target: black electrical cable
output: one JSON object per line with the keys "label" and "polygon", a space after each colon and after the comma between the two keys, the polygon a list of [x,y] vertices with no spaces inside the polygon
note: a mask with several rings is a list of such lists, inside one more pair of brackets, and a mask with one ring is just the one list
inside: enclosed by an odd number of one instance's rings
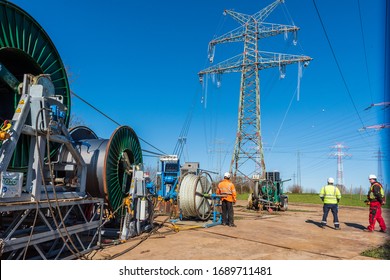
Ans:
{"label": "black electrical cable", "polygon": [[[53,192],[55,201],[55,203],[58,213],[58,215],[63,226],[63,228],[68,239],[71,244],[75,250],[77,254],[73,254],[77,257],[82,258],[84,257],[82,253],[79,250],[73,241],[71,235],[68,231],[64,218],[62,214],[57,195],[55,188],[54,176],[50,156],[48,156],[48,164],[50,175]],[[47,155],[50,155],[51,151],[50,150],[50,137],[51,133],[50,129],[48,129],[46,135],[46,139]],[[61,228],[57,227],[59,233],[60,233],[60,229]],[[43,180],[44,182],[44,176],[43,178],[42,176]],[[40,171],[43,172],[43,170]]]}
{"label": "black electrical cable", "polygon": [[[100,110],[84,99],[72,91],[71,92],[72,96],[73,95],[92,108],[119,126],[121,126],[121,124],[116,121]],[[138,136],[139,139],[145,143],[149,145],[155,149],[163,154],[167,154],[165,153],[156,147],[145,140]]]}
{"label": "black electrical cable", "polygon": [[361,13],[361,9],[360,0],[358,0],[358,7],[360,23],[361,35],[362,33],[363,47],[365,60],[365,64],[366,70],[369,86],[369,91],[371,99],[371,103],[374,104],[372,92],[370,75],[368,69],[367,55],[365,39],[363,28],[362,17]]}
{"label": "black electrical cable", "polygon": [[148,150],[142,149],[143,152],[145,152],[158,156],[166,155],[167,154],[163,154],[154,152]]}
{"label": "black electrical cable", "polygon": [[86,104],[104,116],[119,126],[122,126],[119,123],[100,110],[84,99],[82,98],[78,95],[72,91],[71,90],[71,94],[72,94]]}
{"label": "black electrical cable", "polygon": [[[38,138],[39,137],[38,132],[38,117],[36,119],[35,125],[36,129],[35,131],[36,143],[36,148],[38,152],[38,161],[42,182],[46,196],[49,208],[53,221],[55,224],[59,234],[64,243],[64,244],[68,249],[74,256],[79,256],[80,252],[78,252],[78,254],[74,251],[72,249],[63,235],[61,231],[55,215],[54,212],[48,193],[47,188],[44,177],[43,168],[44,168],[43,163],[43,158],[42,160],[41,155]],[[37,116],[41,115],[39,114],[48,108],[41,108],[38,113]],[[78,251],[76,247],[75,249]],[[49,145],[49,143],[46,144]],[[54,190],[54,185],[53,188]]]}
{"label": "black electrical cable", "polygon": [[358,117],[362,125],[362,127],[366,127],[365,126],[361,117],[358,111],[355,103],[352,97],[351,93],[349,89],[342,71],[339,63],[336,56],[325,27],[318,9],[316,4],[315,0],[313,0],[313,3],[320,21],[321,25],[328,43],[334,59],[341,77],[345,87],[353,106]]}

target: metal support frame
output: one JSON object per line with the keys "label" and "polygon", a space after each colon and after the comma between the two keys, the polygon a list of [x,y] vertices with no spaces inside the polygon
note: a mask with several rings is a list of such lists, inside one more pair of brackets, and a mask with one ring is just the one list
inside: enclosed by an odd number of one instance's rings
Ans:
{"label": "metal support frame", "polygon": [[124,222],[121,233],[120,238],[122,240],[126,240],[130,238],[141,234],[152,229],[153,227],[153,217],[154,219],[153,210],[153,203],[151,197],[153,195],[149,195],[146,187],[146,183],[143,170],[136,170],[139,168],[137,166],[133,166],[131,173],[132,173],[132,179],[128,197],[125,200],[126,213],[124,218]]}
{"label": "metal support frame", "polygon": [[3,213],[0,220],[1,232],[0,230],[1,245],[2,249],[1,254],[1,259],[28,259],[32,258],[45,259],[68,259],[81,258],[85,254],[100,247],[101,241],[101,230],[103,210],[103,199],[90,198],[92,199],[73,199],[69,200],[22,203],[14,203],[0,204],[0,213]]}
{"label": "metal support frame", "polygon": [[[12,126],[10,130],[10,138],[2,142],[0,149],[0,173],[7,171],[11,158],[16,148],[16,144],[23,133],[31,137],[30,144],[29,164],[28,165],[26,183],[22,195],[19,197],[5,198],[1,197],[0,202],[33,201],[38,201],[48,199],[58,199],[79,198],[85,196],[87,167],[79,152],[73,146],[72,139],[62,119],[58,118],[51,109],[51,106],[60,107],[63,112],[67,109],[57,100],[52,87],[52,83],[49,78],[43,75],[38,76],[24,75],[24,78],[21,89],[22,95],[11,122]],[[62,144],[69,152],[74,160],[68,173],[72,177],[66,179],[75,181],[66,190],[58,189],[53,180],[50,182],[44,182],[49,178],[53,178],[55,171],[55,166],[44,161],[46,148],[51,143],[55,143]],[[31,125],[25,124],[30,116]],[[3,72],[8,70],[2,67]],[[8,76],[13,76],[8,71]],[[52,113],[51,117],[48,112]]]}
{"label": "metal support frame", "polygon": [[[15,196],[7,196],[8,186],[2,181],[1,186],[4,196],[0,197],[0,254],[2,259],[64,259],[81,258],[86,253],[100,246],[102,220],[104,200],[97,198],[86,198],[86,165],[80,153],[76,149],[64,122],[66,108],[55,95],[53,83],[47,75],[34,76],[26,74],[20,88],[8,83],[13,88],[20,90],[21,97],[12,119],[9,131],[9,138],[2,142],[0,148],[0,174],[6,173],[19,139],[22,134],[30,136],[29,160],[23,192],[21,182],[17,184]],[[72,157],[72,162],[67,170],[57,169],[60,163],[51,162],[51,152],[45,149],[51,144],[62,145]],[[2,73],[6,75],[8,82],[13,75],[0,64]]]}
{"label": "metal support frame", "polygon": [[207,223],[203,226],[206,228],[213,227],[211,226],[221,225],[222,223],[222,210],[220,211],[218,210],[222,208],[221,199],[222,197],[226,197],[226,195],[218,195],[213,193],[209,196],[212,200],[212,207],[213,211],[212,216],[212,221],[211,223]]}

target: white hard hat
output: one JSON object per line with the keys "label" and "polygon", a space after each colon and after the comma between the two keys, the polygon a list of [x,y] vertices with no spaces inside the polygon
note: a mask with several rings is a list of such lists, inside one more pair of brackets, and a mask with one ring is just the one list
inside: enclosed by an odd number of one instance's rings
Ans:
{"label": "white hard hat", "polygon": [[369,179],[377,179],[376,175],[372,174],[370,174],[369,177]]}
{"label": "white hard hat", "polygon": [[327,181],[329,184],[333,184],[334,183],[334,179],[331,177],[330,178],[329,177]]}
{"label": "white hard hat", "polygon": [[231,174],[229,172],[225,172],[227,173],[224,173],[224,178],[226,178],[230,179]]}

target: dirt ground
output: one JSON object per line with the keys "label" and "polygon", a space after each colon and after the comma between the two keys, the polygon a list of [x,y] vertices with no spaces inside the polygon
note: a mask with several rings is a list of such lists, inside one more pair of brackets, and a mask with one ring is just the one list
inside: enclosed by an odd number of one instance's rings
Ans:
{"label": "dirt ground", "polygon": [[[328,226],[324,229],[318,227],[322,217],[322,205],[296,204],[290,202],[288,211],[270,213],[266,211],[258,212],[246,209],[246,201],[238,201],[234,208],[236,228],[219,225],[211,227],[204,227],[205,222],[185,221],[179,221],[173,224],[168,220],[155,233],[134,238],[120,245],[108,246],[103,249],[90,253],[90,258],[95,259],[138,260],[280,260],[335,260],[339,259],[354,260],[365,260],[370,259],[359,254],[368,249],[378,247],[390,238],[389,233],[380,233],[378,223],[375,232],[370,233],[362,231],[368,224],[368,208],[339,206],[339,217],[341,230],[337,231],[333,229],[332,214],[328,215]],[[390,226],[390,209],[384,209],[383,215],[388,226]],[[158,216],[155,220],[161,223],[166,220],[167,216]]]}

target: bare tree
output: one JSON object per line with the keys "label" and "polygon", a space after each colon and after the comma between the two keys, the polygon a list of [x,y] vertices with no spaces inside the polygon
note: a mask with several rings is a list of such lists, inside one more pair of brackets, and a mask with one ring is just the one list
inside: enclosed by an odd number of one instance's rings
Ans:
{"label": "bare tree", "polygon": [[339,189],[341,193],[342,194],[346,194],[347,193],[347,189],[345,185],[336,185]]}
{"label": "bare tree", "polygon": [[289,191],[292,193],[302,193],[303,191],[302,186],[294,184],[295,185],[293,185],[289,187]]}
{"label": "bare tree", "polygon": [[79,126],[87,126],[84,120],[77,116],[73,114],[71,114],[69,122],[69,128],[71,128]]}

